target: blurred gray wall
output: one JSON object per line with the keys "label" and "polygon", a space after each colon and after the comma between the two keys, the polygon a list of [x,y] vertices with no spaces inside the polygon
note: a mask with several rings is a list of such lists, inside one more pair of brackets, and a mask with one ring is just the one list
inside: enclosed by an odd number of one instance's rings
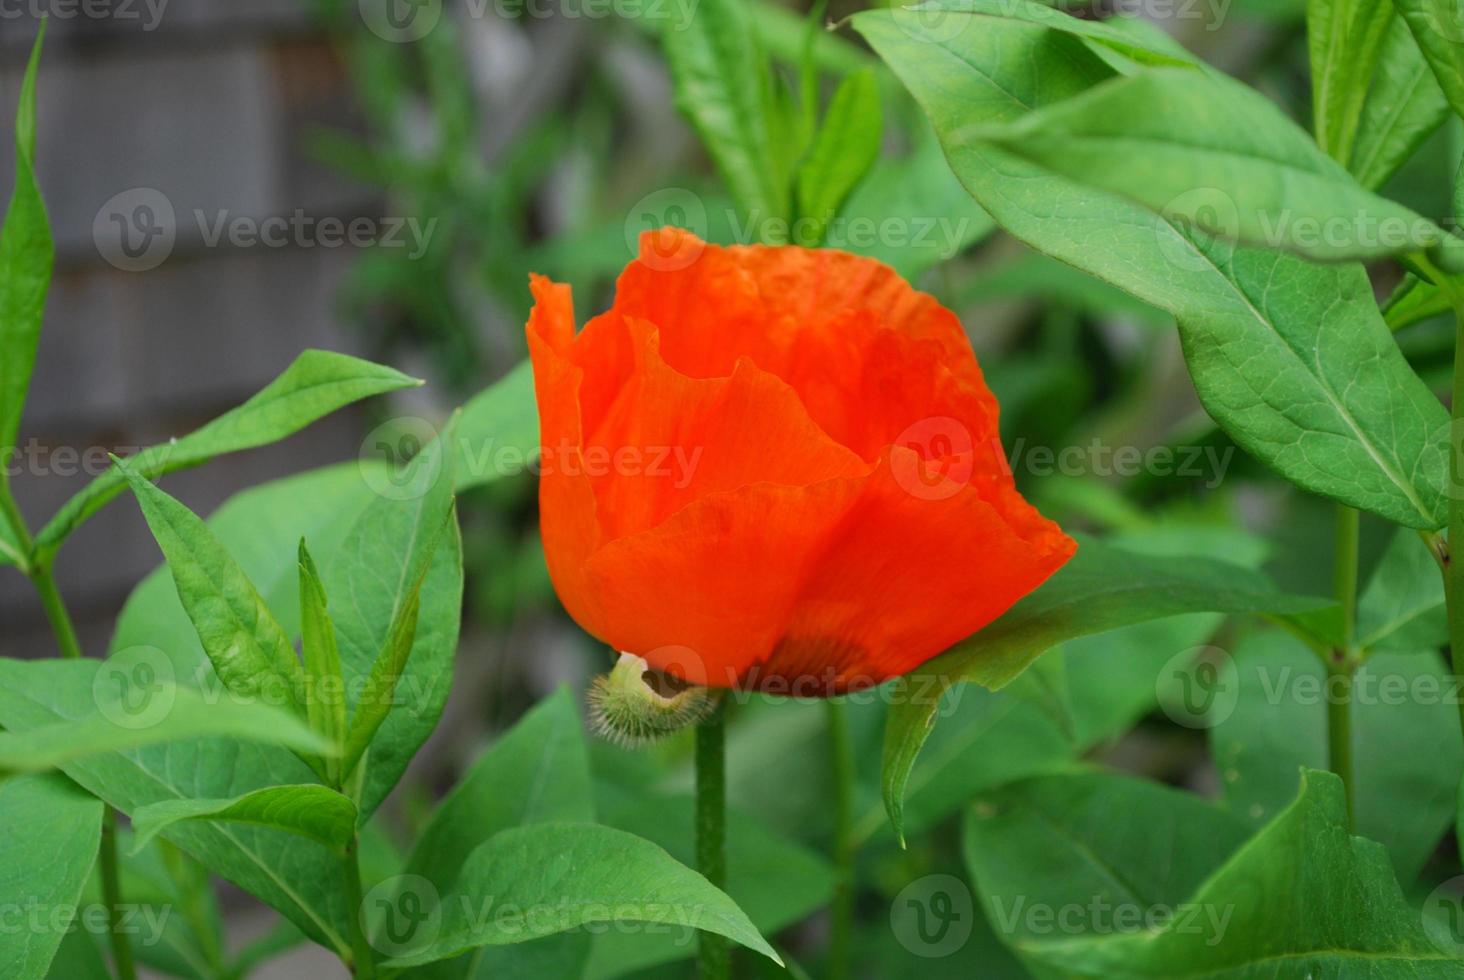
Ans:
{"label": "blurred gray wall", "polygon": [[[308,160],[303,145],[311,126],[351,124],[349,85],[328,43],[307,15],[304,0],[168,0],[154,23],[147,0],[0,0],[0,184],[8,200],[13,173],[12,124],[25,60],[36,30],[35,9],[51,12],[39,83],[38,171],[57,241],[57,263],[32,390],[20,437],[23,450],[12,486],[34,529],[90,478],[61,447],[96,458],[101,450],[125,451],[185,433],[243,400],[280,372],[301,349],[313,346],[361,354],[359,341],[335,313],[334,292],[355,259],[352,248],[209,245],[199,233],[195,213],[257,219],[303,211],[310,216],[380,216],[377,195]],[[122,496],[80,530],[62,551],[56,569],[87,651],[96,656],[107,644],[112,620],[131,586],[160,559],[132,500]],[[359,408],[328,418],[281,445],[228,458],[165,479],[168,490],[204,514],[240,487],[356,454],[364,418]],[[103,255],[116,255],[118,228],[108,209],[129,221],[137,204],[155,201],[161,193],[175,211],[176,241],[164,259],[144,271],[123,271]],[[0,567],[0,655],[51,656],[55,650],[33,591],[16,570]]]}

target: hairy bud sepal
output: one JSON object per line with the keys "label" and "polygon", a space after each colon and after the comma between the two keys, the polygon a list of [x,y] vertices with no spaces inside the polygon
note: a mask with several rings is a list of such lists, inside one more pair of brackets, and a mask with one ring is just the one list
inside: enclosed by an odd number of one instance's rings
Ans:
{"label": "hairy bud sepal", "polygon": [[599,735],[625,747],[635,747],[649,743],[704,720],[716,706],[719,694],[711,689],[694,685],[656,670],[644,658],[628,653],[622,653],[610,672],[595,679],[588,692],[591,724]]}

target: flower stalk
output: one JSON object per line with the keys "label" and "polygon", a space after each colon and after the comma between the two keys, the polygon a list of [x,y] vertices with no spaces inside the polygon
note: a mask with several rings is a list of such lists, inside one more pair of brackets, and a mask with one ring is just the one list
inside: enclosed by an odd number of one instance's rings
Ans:
{"label": "flower stalk", "polygon": [[854,917],[854,870],[855,844],[853,826],[855,767],[852,739],[846,705],[842,699],[832,698],[826,701],[831,758],[831,770],[833,793],[833,855],[836,874],[836,887],[831,910],[831,925],[827,976],[832,980],[847,980],[851,976]]}
{"label": "flower stalk", "polygon": [[[695,750],[696,849],[698,871],[714,886],[725,891],[726,875],[725,824],[726,820],[725,732],[725,708],[720,704],[696,727]],[[730,947],[725,937],[701,930],[698,934],[698,965],[700,980],[727,980],[730,976]]]}

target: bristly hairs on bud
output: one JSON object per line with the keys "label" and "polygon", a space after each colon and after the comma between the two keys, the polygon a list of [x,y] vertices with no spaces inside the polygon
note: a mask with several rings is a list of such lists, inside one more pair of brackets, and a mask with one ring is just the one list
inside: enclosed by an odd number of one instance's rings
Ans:
{"label": "bristly hairs on bud", "polygon": [[694,685],[656,670],[644,658],[623,651],[611,672],[596,678],[588,691],[591,724],[599,735],[624,747],[644,745],[705,719],[716,706],[720,694],[711,689]]}

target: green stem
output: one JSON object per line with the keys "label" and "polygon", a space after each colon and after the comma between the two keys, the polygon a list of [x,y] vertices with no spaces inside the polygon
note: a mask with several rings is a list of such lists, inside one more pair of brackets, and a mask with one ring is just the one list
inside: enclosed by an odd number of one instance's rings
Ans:
{"label": "green stem", "polygon": [[[1456,321],[1455,352],[1451,400],[1451,432],[1449,456],[1449,492],[1446,548],[1442,561],[1453,675],[1457,683],[1464,678],[1464,562],[1452,560],[1452,552],[1459,550],[1464,538],[1464,486],[1461,482],[1461,474],[1464,470],[1464,455],[1461,451],[1461,436],[1464,432],[1464,298],[1447,278],[1429,265],[1427,269],[1441,290],[1445,292],[1454,308]],[[1458,699],[1461,731],[1464,732],[1464,699]]]}
{"label": "green stem", "polygon": [[1355,829],[1351,716],[1351,688],[1355,665],[1349,657],[1341,662],[1330,663],[1328,667],[1329,679],[1327,692],[1329,767],[1342,780],[1350,827]]}
{"label": "green stem", "polygon": [[362,909],[364,902],[359,860],[359,838],[355,838],[349,846],[343,860],[346,906],[346,915],[353,959],[349,965],[353,976],[362,980],[374,980],[376,973],[374,953],[365,935],[362,925]]}
{"label": "green stem", "polygon": [[[726,812],[725,745],[725,708],[719,705],[709,718],[696,728],[695,764],[696,780],[696,849],[698,869],[714,887],[726,890],[725,826]],[[700,980],[727,980],[730,976],[730,948],[725,937],[701,930],[698,935],[698,964]]]}
{"label": "green stem", "polygon": [[1336,539],[1336,553],[1334,563],[1334,593],[1342,607],[1344,646],[1351,648],[1354,642],[1357,599],[1359,539],[1359,513],[1356,509],[1339,504],[1337,508]]}
{"label": "green stem", "polygon": [[1342,608],[1342,645],[1330,651],[1322,651],[1328,674],[1327,688],[1329,767],[1342,780],[1350,825],[1352,821],[1354,800],[1351,721],[1351,695],[1352,679],[1359,661],[1355,646],[1359,540],[1359,511],[1341,504],[1337,506],[1336,541],[1334,560],[1334,594]]}
{"label": "green stem", "polygon": [[82,655],[82,650],[69,613],[57,586],[50,566],[36,566],[31,569],[32,581],[38,593],[58,644],[61,656],[68,659],[79,659]]}
{"label": "green stem", "polygon": [[0,516],[8,523],[25,559],[20,568],[31,580],[38,593],[58,644],[62,658],[74,659],[81,657],[81,649],[71,618],[58,589],[48,560],[39,560],[33,552],[33,541],[28,528],[8,487],[0,483]]}
{"label": "green stem", "polygon": [[108,805],[104,811],[99,859],[104,902],[108,910],[109,924],[109,938],[117,980],[136,980],[136,971],[130,942],[124,930],[125,916],[122,902],[117,844],[117,811]]}
{"label": "green stem", "polygon": [[846,980],[850,977],[854,911],[854,862],[855,848],[853,836],[855,763],[850,729],[846,706],[841,699],[828,699],[826,703],[831,754],[831,771],[833,788],[833,853],[836,875],[836,888],[833,900],[828,973],[829,980]]}

